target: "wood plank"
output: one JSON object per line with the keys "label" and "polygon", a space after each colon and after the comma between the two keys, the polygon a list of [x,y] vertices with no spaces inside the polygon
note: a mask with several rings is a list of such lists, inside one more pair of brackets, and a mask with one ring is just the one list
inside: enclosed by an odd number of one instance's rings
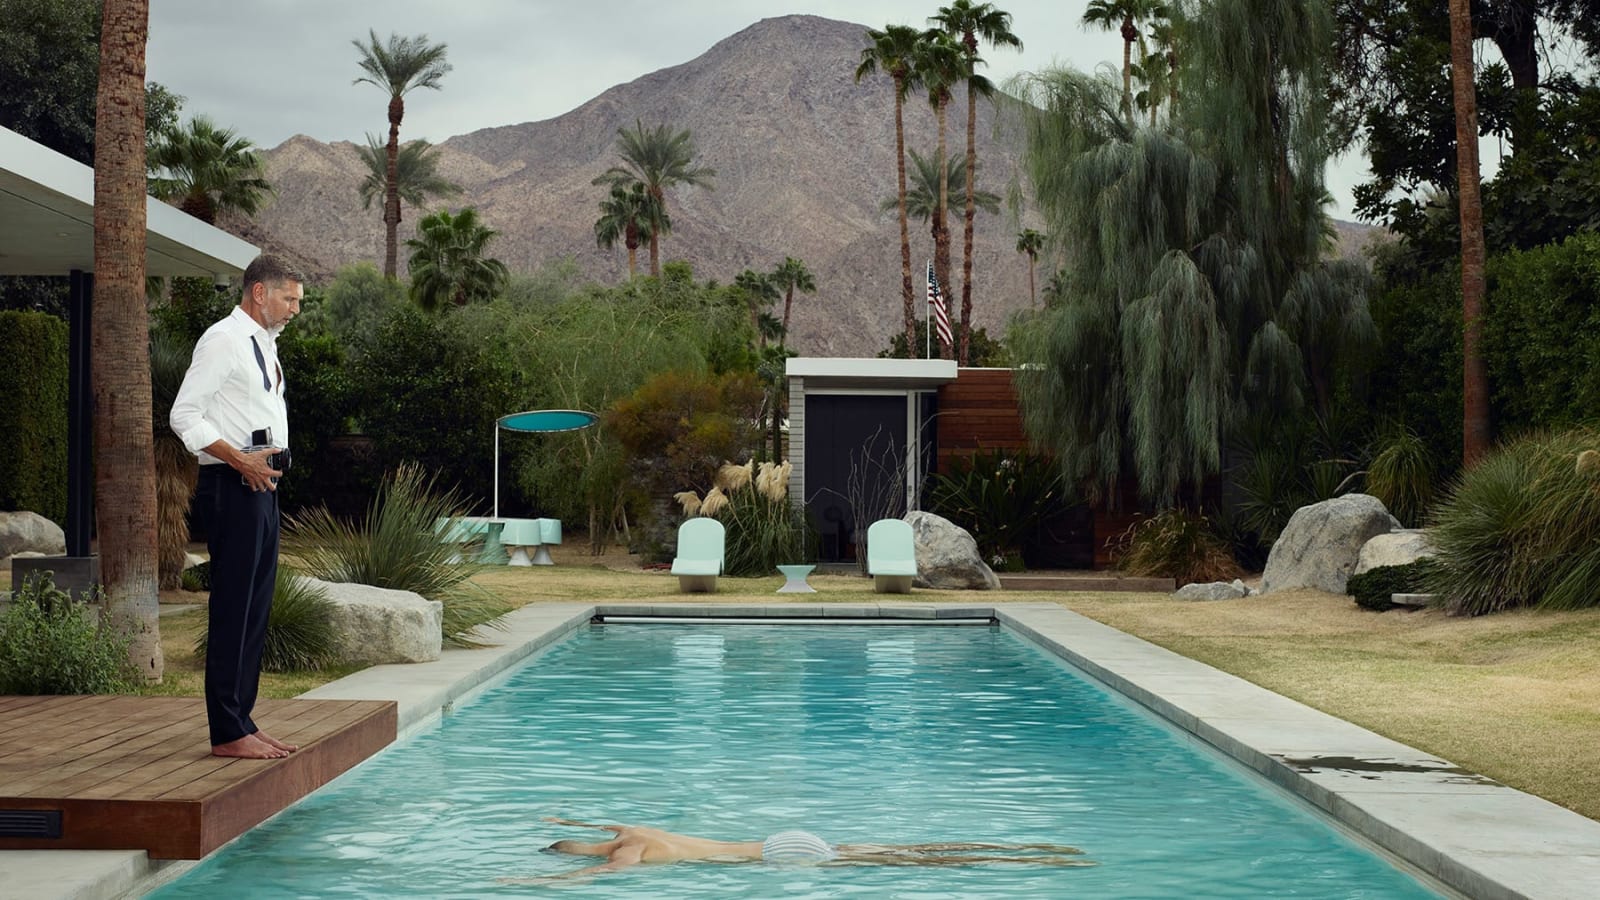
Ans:
{"label": "wood plank", "polygon": [[[229,788],[240,782],[260,777],[261,771],[242,771],[235,772],[218,770],[201,773],[199,777],[191,779],[160,794],[156,795],[156,799],[205,801],[210,799],[223,788]],[[374,701],[334,701],[348,703],[352,706],[336,719],[341,726],[310,746],[336,739],[344,730],[357,725],[377,712],[370,704]],[[303,746],[301,750],[285,759],[269,761],[276,766],[301,755],[308,748]],[[254,763],[258,761],[243,760],[239,762]]]}
{"label": "wood plank", "polygon": [[[111,747],[105,747],[53,767],[47,772],[26,781],[21,788],[8,788],[20,795],[25,794],[37,795],[42,791],[56,791],[68,796],[75,790],[85,790],[137,766],[140,760],[136,752],[157,746],[185,745],[192,741],[191,734],[195,726],[193,718],[173,722],[152,718],[155,729]],[[203,729],[204,717],[203,707],[198,717]]]}
{"label": "wood plank", "polygon": [[[248,760],[231,760],[229,766],[221,767],[192,766],[171,770],[138,785],[136,795],[161,800],[201,801],[208,798],[222,785],[227,785],[244,778],[253,777],[252,770],[272,761]],[[348,726],[354,715],[365,709],[360,705],[371,701],[342,701],[294,701],[309,705],[310,713],[319,717],[314,721],[326,723],[326,727],[319,732],[311,730],[301,748],[302,752],[317,741]],[[203,754],[210,759],[208,744]]]}
{"label": "wood plank", "polygon": [[71,707],[89,715],[40,723],[37,719],[20,722],[6,740],[16,745],[10,753],[3,754],[5,762],[20,762],[42,754],[55,758],[74,753],[85,744],[99,740],[132,737],[149,730],[151,723],[164,718],[150,709],[128,704],[100,704],[86,710],[81,706]]}

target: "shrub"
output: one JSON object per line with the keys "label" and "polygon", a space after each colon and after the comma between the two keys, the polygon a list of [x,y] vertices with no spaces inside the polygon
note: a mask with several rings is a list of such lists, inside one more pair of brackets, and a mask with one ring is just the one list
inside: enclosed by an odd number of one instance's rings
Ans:
{"label": "shrub", "polygon": [[68,371],[67,325],[59,319],[39,311],[0,311],[0,410],[0,435],[4,435],[3,450],[0,454],[0,509],[33,511],[57,523],[64,521],[66,510]]}
{"label": "shrub", "polygon": [[[493,437],[498,417],[516,409],[513,404],[515,377],[509,360],[469,342],[458,327],[454,311],[433,317],[403,306],[353,351],[349,387],[351,397],[360,398],[351,408],[362,430],[373,440],[373,458],[379,472],[393,471],[405,463],[416,463],[446,485],[458,485],[469,499],[487,498],[494,476]],[[291,416],[298,402],[290,396]]]}
{"label": "shrub", "polygon": [[45,572],[28,577],[21,589],[13,594],[9,608],[0,617],[0,695],[106,694],[127,692],[137,678],[128,658],[127,642],[112,629],[97,624],[88,604],[75,600],[57,588]]}
{"label": "shrub", "polygon": [[1477,615],[1514,607],[1531,606],[1552,609],[1573,609],[1600,605],[1600,479],[1579,461],[1585,452],[1600,447],[1600,428],[1586,427],[1552,435],[1535,435],[1509,443],[1464,472],[1451,494],[1437,506],[1430,536],[1437,549],[1438,570],[1429,578],[1428,587],[1451,614]]}
{"label": "shrub", "polygon": [[[261,666],[264,671],[276,672],[319,670],[334,662],[337,642],[332,620],[332,604],[324,590],[297,576],[290,567],[280,565],[277,571],[273,602],[269,614]],[[203,629],[195,641],[195,655],[203,660],[206,654],[208,634]]]}
{"label": "shrub", "polygon": [[284,546],[307,573],[326,581],[363,584],[411,592],[443,604],[443,636],[447,644],[460,647],[478,646],[467,635],[476,627],[496,619],[510,608],[502,598],[468,580],[483,569],[474,562],[452,562],[458,547],[442,540],[435,522],[460,516],[462,503],[460,492],[437,490],[434,477],[425,476],[419,466],[405,464],[384,483],[363,520],[356,522],[338,519],[321,506],[289,517]]}
{"label": "shrub", "polygon": [[184,590],[198,592],[209,591],[211,586],[211,565],[209,560],[183,570],[182,576],[182,585]]}
{"label": "shrub", "polygon": [[1362,608],[1378,612],[1383,612],[1396,606],[1390,601],[1394,593],[1416,593],[1424,591],[1436,565],[1429,559],[1424,558],[1410,564],[1378,567],[1350,578],[1346,590]]}
{"label": "shrub", "polygon": [[815,557],[814,539],[803,507],[791,502],[787,496],[791,465],[763,462],[757,470],[752,461],[742,465],[726,464],[719,470],[715,486],[702,498],[692,492],[681,492],[675,498],[688,516],[705,515],[718,519],[725,527],[725,575],[756,577],[773,574],[777,565],[804,562]]}
{"label": "shrub", "polygon": [[1210,522],[1205,516],[1176,509],[1169,509],[1131,525],[1117,540],[1112,553],[1119,568],[1131,575],[1171,577],[1179,584],[1202,583],[1233,579],[1240,574],[1229,547],[1213,530]]}
{"label": "shrub", "polygon": [[1023,548],[1033,540],[1042,520],[1063,506],[1063,483],[1058,466],[1049,459],[1024,452],[998,450],[953,460],[949,475],[934,475],[930,503],[931,510],[970,531],[985,560],[1001,559],[1000,567],[1021,566]]}
{"label": "shrub", "polygon": [[1378,498],[1395,517],[1408,527],[1415,527],[1423,521],[1433,497],[1434,463],[1426,444],[1416,432],[1401,425],[1383,440],[1368,467],[1366,482],[1367,493]]}

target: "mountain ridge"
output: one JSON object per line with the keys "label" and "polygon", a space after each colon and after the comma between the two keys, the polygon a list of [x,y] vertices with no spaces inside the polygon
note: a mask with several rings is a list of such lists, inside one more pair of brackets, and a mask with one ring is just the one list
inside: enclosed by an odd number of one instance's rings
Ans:
{"label": "mountain ridge", "polygon": [[[439,142],[440,173],[463,187],[463,195],[425,210],[402,208],[401,241],[431,209],[475,206],[485,224],[501,233],[489,251],[515,271],[529,272],[545,261],[571,256],[586,277],[607,283],[626,276],[625,249],[598,250],[592,230],[605,189],[590,182],[617,161],[614,146],[618,130],[639,123],[690,129],[701,163],[717,170],[712,189],[678,188],[667,195],[674,230],[661,240],[662,260],[685,259],[699,277],[727,282],[746,267],[768,272],[789,255],[803,260],[816,278],[817,294],[796,298],[789,344],[807,356],[871,356],[903,328],[898,226],[894,215],[879,212],[879,202],[895,193],[894,112],[891,81],[884,74],[854,82],[867,26],[809,15],[766,18],[717,42],[695,58],[614,86],[568,112],[543,120],[483,128]],[[226,220],[240,236],[301,261],[315,278],[357,261],[382,259],[381,209],[362,210],[356,189],[366,174],[355,143],[296,135],[262,154],[278,197],[252,221]],[[1028,307],[1028,260],[1014,250],[1017,229],[1039,223],[1025,211],[1020,225],[1004,210],[998,216],[980,212],[974,223],[974,324],[997,334],[1010,312]],[[980,102],[977,131],[979,188],[1004,196],[1020,162],[1021,139],[995,127],[996,106]],[[923,97],[914,95],[905,104],[907,147],[930,157],[936,150],[936,118]],[[952,155],[965,153],[965,90],[947,107],[947,148]],[[958,314],[961,273],[961,199],[952,201],[952,314]],[[911,221],[913,268],[921,309],[921,262],[933,254],[926,223]]]}

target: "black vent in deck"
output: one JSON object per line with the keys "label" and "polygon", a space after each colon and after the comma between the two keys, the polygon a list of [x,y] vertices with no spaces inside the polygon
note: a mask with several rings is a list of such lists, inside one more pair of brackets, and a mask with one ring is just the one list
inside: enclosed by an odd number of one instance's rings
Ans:
{"label": "black vent in deck", "polygon": [[0,838],[20,838],[59,839],[62,835],[62,812],[58,810],[26,810],[0,809]]}

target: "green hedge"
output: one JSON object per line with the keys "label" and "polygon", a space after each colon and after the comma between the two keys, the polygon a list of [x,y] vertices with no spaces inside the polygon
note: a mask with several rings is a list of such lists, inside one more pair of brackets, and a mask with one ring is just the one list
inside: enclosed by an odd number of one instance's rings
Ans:
{"label": "green hedge", "polygon": [[32,510],[58,523],[64,522],[66,510],[68,387],[68,327],[64,321],[44,313],[28,311],[0,311],[0,510]]}

